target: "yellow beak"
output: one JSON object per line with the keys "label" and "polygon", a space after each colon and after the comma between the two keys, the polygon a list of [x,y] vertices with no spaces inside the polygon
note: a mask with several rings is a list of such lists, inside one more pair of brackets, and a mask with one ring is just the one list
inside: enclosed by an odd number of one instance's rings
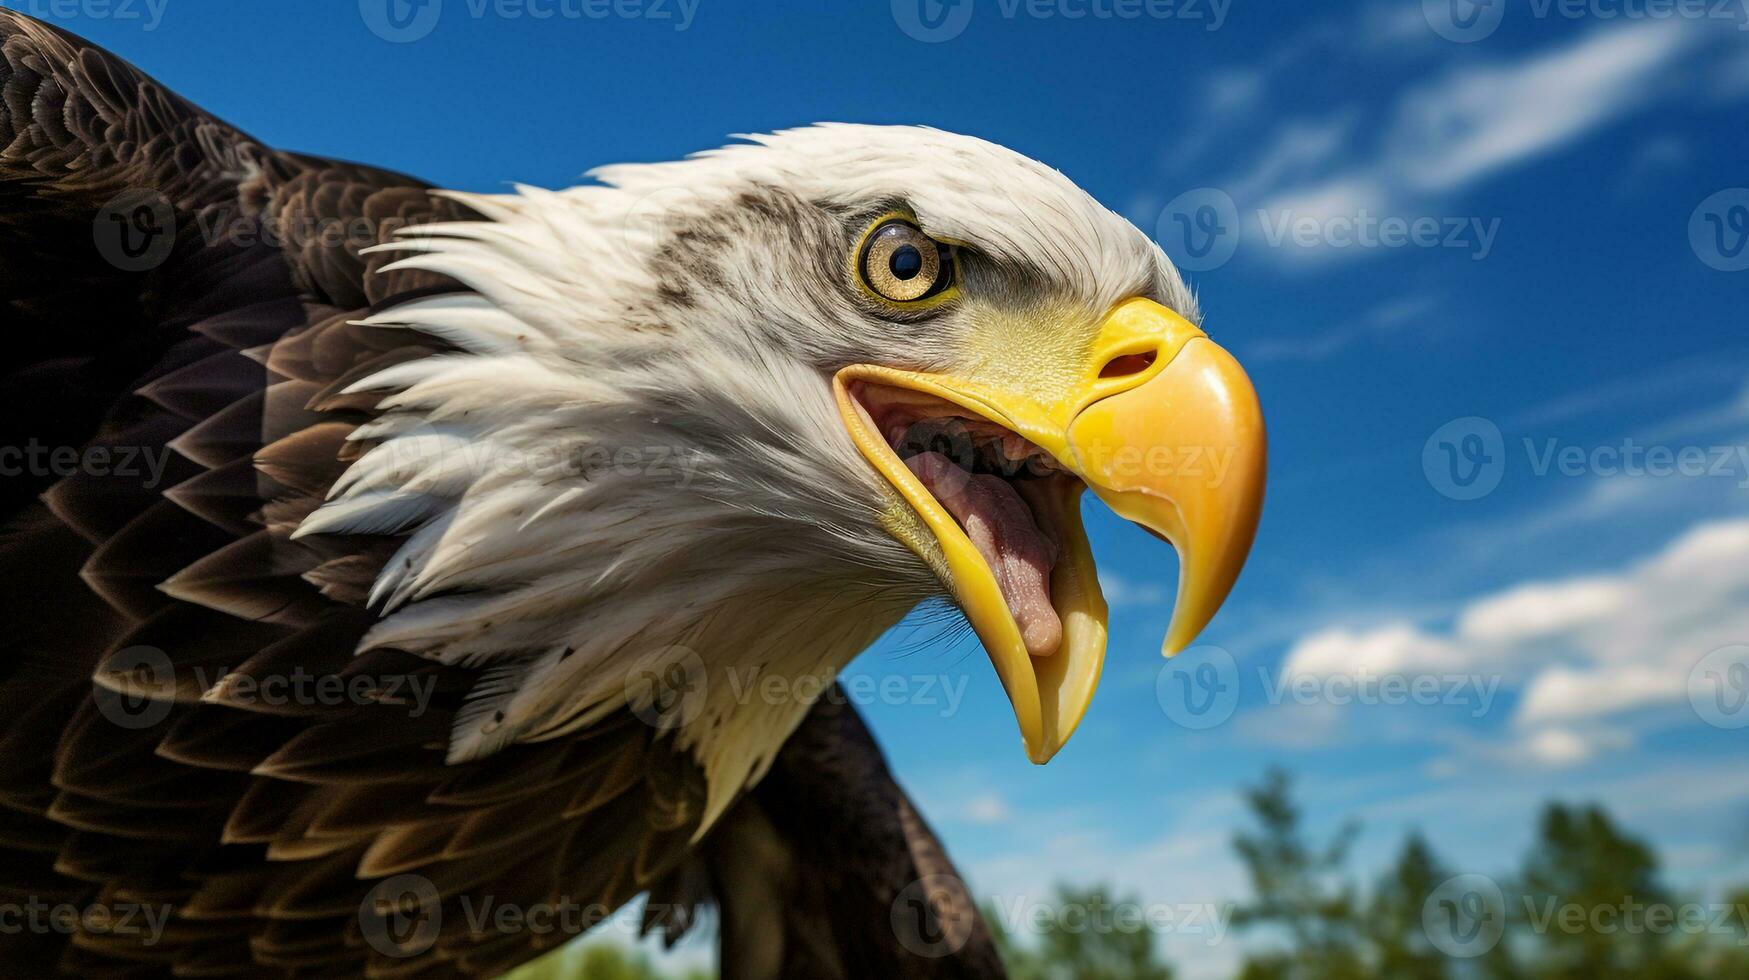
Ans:
{"label": "yellow beak", "polygon": [[[1264,495],[1267,438],[1255,390],[1235,360],[1186,319],[1152,300],[1126,299],[1108,313],[1066,384],[992,385],[973,379],[863,365],[842,369],[833,380],[840,411],[859,450],[919,516],[934,540],[913,540],[913,522],[891,521],[888,526],[938,572],[982,641],[1010,697],[1029,757],[1042,765],[1067,742],[1091,702],[1103,663],[1109,615],[1079,515],[1080,487],[1067,482],[1032,506],[1056,511],[1040,517],[1057,526],[1062,550],[1050,575],[1050,598],[1063,626],[1062,643],[1052,655],[1031,656],[991,568],[963,530],[899,457],[855,394],[863,384],[907,389],[950,402],[976,418],[1004,426],[1044,450],[1116,512],[1172,543],[1181,558],[1177,600],[1163,648],[1168,656],[1184,650],[1213,618],[1238,577],[1254,537]],[[1040,373],[1062,372],[1061,365],[1040,365]]]}

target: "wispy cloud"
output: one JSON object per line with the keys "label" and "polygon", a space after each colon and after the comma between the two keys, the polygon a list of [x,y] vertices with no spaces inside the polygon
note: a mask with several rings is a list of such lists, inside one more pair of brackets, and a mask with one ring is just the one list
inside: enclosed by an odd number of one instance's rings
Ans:
{"label": "wispy cloud", "polygon": [[1223,183],[1223,187],[1238,200],[1255,200],[1287,184],[1296,183],[1326,171],[1331,163],[1342,158],[1353,141],[1362,113],[1359,107],[1349,107],[1327,117],[1315,120],[1296,120],[1283,125],[1273,134],[1264,150],[1247,170]]}
{"label": "wispy cloud", "polygon": [[[1321,223],[1383,215],[1413,218],[1438,209],[1440,201],[1480,180],[1563,147],[1655,101],[1663,91],[1656,77],[1699,40],[1700,34],[1675,20],[1642,22],[1600,31],[1558,48],[1534,52],[1518,60],[1456,68],[1409,88],[1365,128],[1381,137],[1315,179],[1281,183],[1261,193],[1253,189],[1257,172],[1240,177],[1241,188],[1260,197],[1259,214],[1307,217]],[[1330,247],[1323,239],[1272,241],[1271,252],[1290,260],[1364,255],[1378,250]],[[1303,129],[1305,123],[1285,123],[1281,140]]]}
{"label": "wispy cloud", "polygon": [[[1290,263],[1379,254],[1379,249],[1343,247],[1315,236],[1267,235],[1271,216],[1328,223],[1424,218],[1451,210],[1450,199],[1478,182],[1569,147],[1615,123],[1679,96],[1683,90],[1665,80],[1688,59],[1713,63],[1720,94],[1736,91],[1734,64],[1704,27],[1679,17],[1626,22],[1588,31],[1577,38],[1510,57],[1452,65],[1433,64],[1385,101],[1353,101],[1316,117],[1289,118],[1247,141],[1258,149],[1217,184],[1239,204],[1247,235],[1270,246],[1257,252]],[[1273,103],[1270,96],[1307,65],[1306,53],[1342,44],[1349,55],[1413,46],[1412,39],[1431,37],[1416,4],[1397,9],[1369,7],[1342,32],[1323,25],[1293,38],[1252,65],[1225,72],[1210,94],[1222,104],[1213,128],[1229,146],[1247,115]]]}
{"label": "wispy cloud", "polygon": [[1663,19],[1599,31],[1563,47],[1531,55],[1521,61],[1459,69],[1405,94],[1397,105],[1380,166],[1387,179],[1408,189],[1447,192],[1564,146],[1675,91],[1658,83],[1660,74],[1698,43],[1703,35],[1679,19]]}
{"label": "wispy cloud", "polygon": [[1012,818],[1012,811],[1005,799],[999,795],[992,793],[987,793],[975,797],[966,804],[961,815],[967,822],[983,825],[992,825],[1006,823]]}
{"label": "wispy cloud", "polygon": [[[1699,478],[1674,474],[1663,476],[1618,474],[1588,478],[1575,492],[1563,494],[1529,510],[1493,520],[1464,523],[1437,532],[1440,549],[1457,557],[1486,561],[1564,531],[1601,526],[1605,522],[1641,519],[1652,513],[1735,514],[1747,503],[1737,484],[1743,477],[1740,447],[1749,446],[1749,388],[1740,388],[1721,401],[1624,432],[1621,444],[1699,449],[1712,464],[1725,452],[1731,470],[1720,477]],[[1620,411],[1743,376],[1743,364],[1712,358],[1680,364],[1641,378],[1627,378],[1556,398],[1502,421],[1502,428],[1515,433],[1533,432],[1532,445],[1560,426],[1602,411]]]}
{"label": "wispy cloud", "polygon": [[1100,586],[1106,600],[1111,606],[1159,606],[1173,602],[1174,592],[1166,585],[1159,582],[1133,579],[1102,568],[1099,573]]}
{"label": "wispy cloud", "polygon": [[1410,327],[1425,324],[1439,306],[1441,298],[1436,294],[1401,296],[1373,308],[1353,321],[1298,337],[1261,339],[1246,346],[1245,353],[1249,358],[1262,361],[1315,361],[1325,359],[1364,340],[1396,334]]}

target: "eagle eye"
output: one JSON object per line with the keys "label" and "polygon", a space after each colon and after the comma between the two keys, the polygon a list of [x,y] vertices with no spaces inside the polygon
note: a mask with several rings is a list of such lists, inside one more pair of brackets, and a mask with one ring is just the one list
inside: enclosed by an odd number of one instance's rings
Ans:
{"label": "eagle eye", "polygon": [[890,301],[905,303],[926,299],[939,294],[951,284],[953,277],[953,257],[948,246],[934,240],[906,219],[891,219],[877,226],[865,239],[859,264],[863,281],[875,294]]}

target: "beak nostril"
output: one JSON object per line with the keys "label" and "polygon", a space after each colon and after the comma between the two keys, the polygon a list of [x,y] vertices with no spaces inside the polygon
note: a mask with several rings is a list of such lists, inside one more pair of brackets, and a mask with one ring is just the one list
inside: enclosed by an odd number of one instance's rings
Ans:
{"label": "beak nostril", "polygon": [[1129,376],[1143,372],[1156,361],[1157,352],[1151,350],[1142,353],[1121,355],[1106,363],[1100,372],[1100,378],[1115,378]]}

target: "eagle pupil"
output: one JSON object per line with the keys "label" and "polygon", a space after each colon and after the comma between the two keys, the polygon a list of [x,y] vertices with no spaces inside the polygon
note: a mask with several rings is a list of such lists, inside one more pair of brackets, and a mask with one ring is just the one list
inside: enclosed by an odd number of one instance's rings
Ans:
{"label": "eagle pupil", "polygon": [[906,244],[895,250],[889,261],[889,268],[894,277],[902,281],[907,281],[918,275],[922,268],[923,262],[922,255],[914,245]]}

